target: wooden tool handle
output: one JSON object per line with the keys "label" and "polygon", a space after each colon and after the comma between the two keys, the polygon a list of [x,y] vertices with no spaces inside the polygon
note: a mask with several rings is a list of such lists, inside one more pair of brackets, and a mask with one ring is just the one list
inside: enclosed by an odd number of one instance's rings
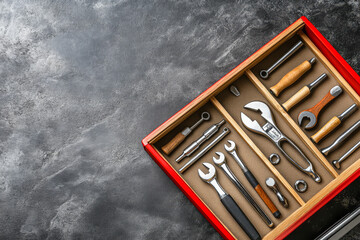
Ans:
{"label": "wooden tool handle", "polygon": [[293,84],[295,82],[304,74],[310,69],[311,69],[311,65],[309,61],[304,61],[304,62],[286,74],[277,84],[270,88],[271,91],[277,96],[286,88]]}
{"label": "wooden tool handle", "polygon": [[289,99],[282,105],[286,111],[288,111],[294,106],[297,104],[307,96],[310,94],[310,90],[309,87],[305,86],[302,88]]}
{"label": "wooden tool handle", "polygon": [[324,97],[324,98],[319,101],[316,105],[306,111],[312,112],[315,115],[316,119],[318,115],[321,110],[330,102],[335,98],[329,91]]}
{"label": "wooden tool handle", "polygon": [[179,133],[165,145],[162,147],[162,151],[166,154],[169,155],[179,144],[183,142],[186,136],[181,133],[183,132],[181,132]]}
{"label": "wooden tool handle", "polygon": [[258,185],[254,188],[263,201],[267,206],[275,218],[280,218],[281,215],[279,211],[272,201],[271,200],[263,189],[260,185]]}
{"label": "wooden tool handle", "polygon": [[254,175],[249,171],[247,171],[243,173],[247,179],[252,186],[269,209],[276,218],[278,218],[282,215],[271,200],[258,182]]}
{"label": "wooden tool handle", "polygon": [[312,136],[311,137],[312,140],[316,143],[317,143],[322,139],[328,134],[333,131],[336,127],[340,125],[341,121],[337,116],[334,116],[331,120],[326,123],[319,131]]}

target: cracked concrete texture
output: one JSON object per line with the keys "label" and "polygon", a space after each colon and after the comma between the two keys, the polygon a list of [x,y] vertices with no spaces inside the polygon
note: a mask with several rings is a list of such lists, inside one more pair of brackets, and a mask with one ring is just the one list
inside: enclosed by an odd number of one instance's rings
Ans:
{"label": "cracked concrete texture", "polygon": [[[0,239],[151,239],[155,238],[186,239],[221,239],[218,234],[143,150],[140,142],[142,138],[302,15],[306,15],[358,73],[360,56],[359,37],[360,14],[358,1],[314,1],[306,3],[298,1],[134,1],[120,0],[79,1],[13,1],[5,0],[0,2],[0,164]],[[350,203],[340,211],[350,210],[356,203]],[[340,199],[351,198],[345,194]]]}

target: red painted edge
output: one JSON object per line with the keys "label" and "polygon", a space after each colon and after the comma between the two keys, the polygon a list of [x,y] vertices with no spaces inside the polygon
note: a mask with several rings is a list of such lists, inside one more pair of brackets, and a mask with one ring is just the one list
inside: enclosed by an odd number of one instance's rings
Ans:
{"label": "red painted edge", "polygon": [[[234,239],[233,237],[217,218],[197,196],[187,184],[182,179],[177,173],[157,152],[147,141],[147,136],[141,141],[144,148],[153,159],[174,183],[176,184],[195,206],[205,217],[220,234],[225,239]],[[301,19],[305,24],[305,31],[308,36],[325,56],[348,82],[359,95],[360,93],[360,77],[321,34],[307,18],[303,16],[298,20],[294,24]],[[360,176],[360,169],[359,169],[349,177],[334,190],[323,198],[321,202],[320,202],[310,210],[300,219],[294,223],[278,236],[277,239],[282,239],[289,235],[293,231],[340,192],[356,179]],[[152,132],[154,132],[173,118],[191,103],[189,103]],[[197,97],[199,97],[204,94],[216,84],[215,83]],[[244,62],[244,61],[223,77],[223,78],[230,74],[240,65]],[[262,47],[262,48],[271,42],[275,37]],[[284,30],[285,31],[293,25],[293,24]]]}
{"label": "red painted edge", "polygon": [[334,48],[325,38],[305,16],[301,17],[305,24],[305,31],[307,35],[319,49],[324,55],[333,65],[358,94],[360,94],[360,77],[348,63],[344,59]]}

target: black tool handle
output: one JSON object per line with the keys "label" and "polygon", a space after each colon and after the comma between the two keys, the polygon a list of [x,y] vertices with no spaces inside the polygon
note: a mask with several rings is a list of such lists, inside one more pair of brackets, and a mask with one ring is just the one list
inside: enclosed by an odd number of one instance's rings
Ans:
{"label": "black tool handle", "polygon": [[261,238],[259,234],[255,228],[233,199],[230,195],[227,195],[221,199],[221,201],[225,207],[236,221],[241,227],[251,240],[260,240]]}
{"label": "black tool handle", "polygon": [[280,212],[269,197],[268,196],[256,179],[253,174],[249,171],[248,171],[244,173],[244,174],[249,182],[263,201],[267,206],[273,215],[274,217],[279,218],[281,217],[281,213]]}

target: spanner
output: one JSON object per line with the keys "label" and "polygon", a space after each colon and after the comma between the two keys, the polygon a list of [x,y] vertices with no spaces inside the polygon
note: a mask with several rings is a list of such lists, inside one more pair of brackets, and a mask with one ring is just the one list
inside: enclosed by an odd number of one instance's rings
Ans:
{"label": "spanner", "polygon": [[[315,182],[319,183],[321,182],[321,178],[315,171],[313,166],[311,162],[297,145],[279,130],[277,126],[275,125],[270,108],[264,103],[260,101],[254,101],[249,103],[244,106],[245,109],[249,109],[255,111],[260,111],[262,117],[268,122],[262,126],[255,120],[251,120],[248,116],[241,112],[241,119],[245,127],[251,131],[265,136],[269,138],[278,148],[284,155],[297,169],[313,178]],[[309,165],[305,168],[303,167],[286,153],[282,146],[283,141],[289,143],[302,157]]]}
{"label": "spanner", "polygon": [[198,169],[198,173],[200,178],[205,182],[213,186],[217,192],[219,196],[222,203],[228,211],[236,221],[249,237],[250,239],[255,240],[260,240],[261,238],[259,234],[253,225],[237,204],[230,195],[225,192],[225,191],[218,182],[216,178],[216,171],[215,167],[211,164],[206,162],[202,164],[210,171],[206,175],[202,170]]}
{"label": "spanner", "polygon": [[299,113],[298,118],[298,123],[300,126],[304,118],[309,118],[310,122],[305,126],[305,129],[310,129],[314,127],[317,123],[317,119],[320,112],[325,106],[342,93],[342,88],[339,86],[335,86],[314,106]]}
{"label": "spanner", "polygon": [[219,158],[213,157],[213,161],[216,165],[222,169],[227,176],[233,183],[256,211],[262,219],[270,228],[274,227],[274,224],[269,218],[266,214],[247,191],[245,188],[232,172],[226,162],[225,155],[221,152],[216,152]]}
{"label": "spanner", "polygon": [[271,200],[258,182],[254,175],[252,173],[246,166],[243,162],[239,157],[236,151],[236,146],[234,142],[230,140],[228,140],[229,145],[225,144],[224,146],[226,151],[233,157],[238,164],[242,170],[246,178],[251,185],[255,190],[260,197],[267,206],[275,218],[280,218],[281,214],[277,208]]}

